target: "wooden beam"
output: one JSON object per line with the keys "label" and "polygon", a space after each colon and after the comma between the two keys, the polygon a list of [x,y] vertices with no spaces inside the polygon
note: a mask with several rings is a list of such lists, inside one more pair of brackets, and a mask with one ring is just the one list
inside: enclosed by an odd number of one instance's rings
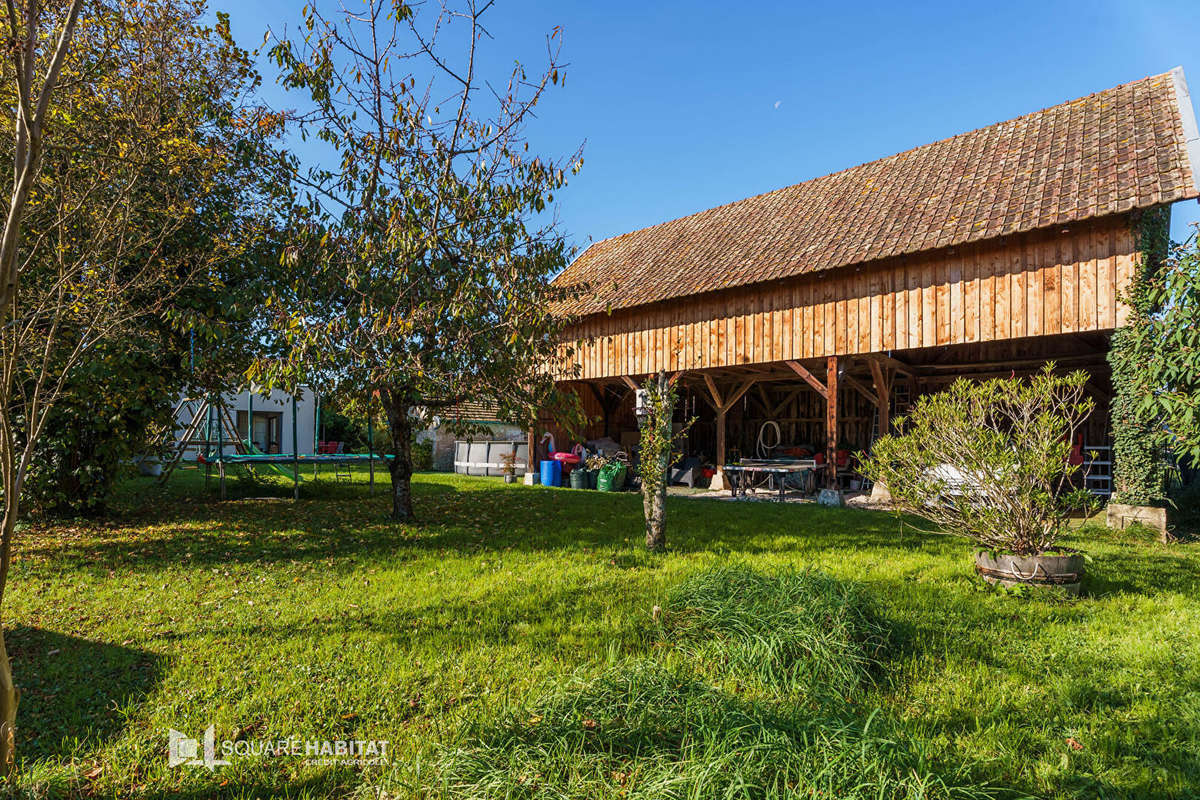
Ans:
{"label": "wooden beam", "polygon": [[719,411],[723,408],[723,403],[721,395],[716,386],[715,382],[710,374],[704,372],[703,378],[707,388],[711,396],[713,407]]}
{"label": "wooden beam", "polygon": [[783,400],[775,406],[770,415],[773,418],[778,417],[781,412],[805,389],[798,387],[787,393]]}
{"label": "wooden beam", "polygon": [[1104,360],[1093,355],[1066,355],[1064,356],[1028,359],[967,362],[952,362],[923,365],[924,369],[939,371],[958,371],[978,369],[985,370],[1039,368],[1052,361],[1057,365],[1081,363],[1099,363]]}
{"label": "wooden beam", "polygon": [[878,406],[878,396],[859,380],[848,374],[841,375],[841,380],[858,392],[873,405]]}
{"label": "wooden beam", "polygon": [[726,411],[718,406],[715,419],[716,435],[716,450],[714,458],[716,473],[710,483],[710,489],[719,491],[725,488],[725,480],[724,467],[726,460]]}
{"label": "wooden beam", "polygon": [[827,402],[826,425],[826,452],[829,486],[837,489],[837,472],[836,455],[838,439],[838,356],[828,356],[826,370],[826,398]]}
{"label": "wooden beam", "polygon": [[640,388],[637,384],[630,376],[623,375],[619,377],[623,383],[630,389],[636,391]]}
{"label": "wooden beam", "polygon": [[668,383],[669,386],[675,386],[680,377],[684,374],[683,370],[674,372],[669,378]]}
{"label": "wooden beam", "polygon": [[730,397],[726,401],[723,407],[724,412],[730,410],[734,405],[758,380],[754,378],[751,378],[738,387]]}
{"label": "wooden beam", "polygon": [[919,371],[922,367],[918,367],[906,363],[893,357],[881,354],[873,354],[869,357],[876,360],[892,368],[897,372],[912,377],[918,377]]}
{"label": "wooden beam", "polygon": [[536,458],[536,428],[530,427],[527,433],[527,471],[533,474]]}
{"label": "wooden beam", "polygon": [[[827,385],[823,384],[799,362],[790,360],[784,362],[785,364],[808,383],[815,391],[828,401],[830,395]],[[835,359],[837,357],[829,357]]]}
{"label": "wooden beam", "polygon": [[891,386],[879,361],[875,359],[868,359],[877,396],[878,422],[878,433],[882,436],[890,432],[890,406]]}

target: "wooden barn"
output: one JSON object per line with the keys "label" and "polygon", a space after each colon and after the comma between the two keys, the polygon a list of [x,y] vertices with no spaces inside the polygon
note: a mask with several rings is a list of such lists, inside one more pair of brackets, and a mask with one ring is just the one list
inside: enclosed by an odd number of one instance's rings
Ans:
{"label": "wooden barn", "polygon": [[[1146,248],[1145,219],[1169,214],[1170,203],[1200,197],[1200,139],[1181,68],[852,168],[592,244],[557,280],[589,289],[562,310],[572,319],[564,345],[574,351],[562,385],[577,393],[592,421],[586,431],[570,434],[546,418],[540,424],[561,442],[607,435],[631,447],[637,440],[632,389],[658,370],[670,372],[684,400],[679,414],[697,418],[683,449],[720,468],[741,456],[761,455],[760,437],[772,452],[824,451],[829,480],[836,480],[837,450],[861,451],[920,395],[938,390],[958,377],[1026,375],[1052,360],[1063,369],[1087,369],[1097,409],[1087,429],[1087,449],[1109,445],[1110,372],[1106,360],[1111,334],[1127,317],[1122,298]],[[1104,492],[1104,469],[1097,469],[1096,491]]]}

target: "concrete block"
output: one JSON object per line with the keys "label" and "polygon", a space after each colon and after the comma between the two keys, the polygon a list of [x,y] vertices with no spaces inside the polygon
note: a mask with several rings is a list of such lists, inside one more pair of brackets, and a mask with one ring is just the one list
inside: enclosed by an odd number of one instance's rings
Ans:
{"label": "concrete block", "polygon": [[1106,523],[1109,527],[1117,529],[1124,529],[1137,522],[1159,532],[1162,540],[1166,541],[1168,536],[1167,529],[1167,509],[1158,507],[1137,506],[1109,502],[1106,509]]}

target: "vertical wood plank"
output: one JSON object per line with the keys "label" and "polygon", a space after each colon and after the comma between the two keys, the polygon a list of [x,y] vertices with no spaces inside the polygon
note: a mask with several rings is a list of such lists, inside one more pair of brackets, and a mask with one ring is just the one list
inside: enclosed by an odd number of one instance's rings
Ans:
{"label": "vertical wood plank", "polygon": [[1107,329],[1114,327],[1116,323],[1115,311],[1116,307],[1115,291],[1116,281],[1116,247],[1117,241],[1116,232],[1110,228],[1100,236],[1101,241],[1105,243],[1106,256],[1098,260],[1097,294],[1098,302],[1098,328]]}
{"label": "vertical wood plank", "polygon": [[968,248],[963,255],[963,282],[962,297],[963,333],[961,341],[966,342],[979,342],[980,295],[978,277],[977,258],[974,248]]}
{"label": "vertical wood plank", "polygon": [[1096,261],[1096,235],[1094,230],[1089,230],[1086,235],[1080,239],[1080,249],[1076,251],[1080,259],[1079,271],[1080,279],[1078,303],[1079,307],[1079,329],[1088,331],[1097,329],[1097,312],[1096,287],[1097,268]]}
{"label": "vertical wood plank", "polygon": [[995,270],[997,265],[995,252],[992,247],[979,254],[980,301],[979,334],[981,341],[992,341],[995,337]]}

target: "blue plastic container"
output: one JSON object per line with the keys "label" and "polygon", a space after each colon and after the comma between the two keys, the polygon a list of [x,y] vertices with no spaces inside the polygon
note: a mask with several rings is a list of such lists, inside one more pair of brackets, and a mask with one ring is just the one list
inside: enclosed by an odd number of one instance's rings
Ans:
{"label": "blue plastic container", "polygon": [[542,460],[540,464],[541,484],[547,486],[560,487],[562,480],[562,463],[557,460]]}

